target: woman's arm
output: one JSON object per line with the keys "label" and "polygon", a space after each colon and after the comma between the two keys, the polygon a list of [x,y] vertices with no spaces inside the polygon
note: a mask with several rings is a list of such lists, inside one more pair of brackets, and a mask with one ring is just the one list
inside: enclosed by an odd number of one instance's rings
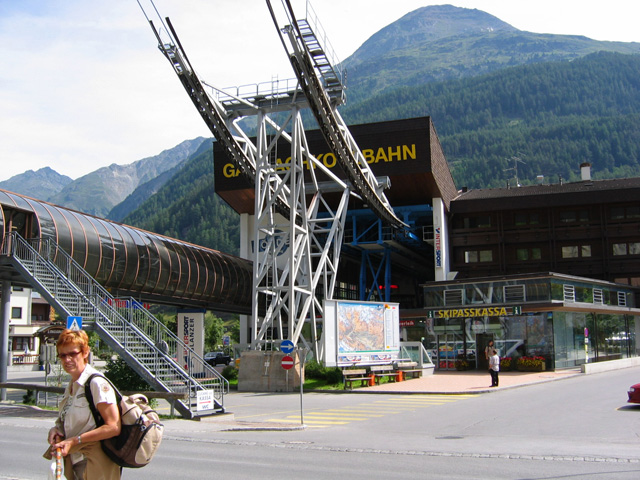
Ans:
{"label": "woman's arm", "polygon": [[76,445],[87,442],[95,442],[117,436],[121,430],[121,421],[119,411],[117,405],[104,402],[100,402],[97,406],[99,412],[104,421],[103,425],[80,435],[69,439],[64,440],[54,445],[54,448],[61,448],[63,456],[66,456],[71,448]]}

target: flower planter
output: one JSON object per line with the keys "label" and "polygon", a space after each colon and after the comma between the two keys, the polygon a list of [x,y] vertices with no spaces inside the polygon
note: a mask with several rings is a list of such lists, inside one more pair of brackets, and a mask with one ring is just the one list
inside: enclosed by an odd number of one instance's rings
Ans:
{"label": "flower planter", "polygon": [[519,371],[538,372],[546,370],[546,360],[542,357],[521,357],[516,364],[516,369]]}
{"label": "flower planter", "polygon": [[545,371],[546,369],[545,363],[540,365],[534,366],[529,366],[519,365],[517,368],[518,371],[535,372]]}

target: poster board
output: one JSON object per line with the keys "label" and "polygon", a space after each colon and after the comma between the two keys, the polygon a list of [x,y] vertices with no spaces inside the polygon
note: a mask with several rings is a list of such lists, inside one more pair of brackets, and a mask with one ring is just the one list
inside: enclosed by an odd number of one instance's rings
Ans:
{"label": "poster board", "polygon": [[325,316],[323,334],[324,360],[326,366],[342,366],[388,364],[398,359],[400,350],[399,329],[399,304],[387,302],[374,302],[335,300],[324,300],[324,307]]}
{"label": "poster board", "polygon": [[[199,356],[203,358],[204,352],[204,317],[205,313],[202,309],[195,311],[178,311],[177,320],[178,337]],[[191,360],[191,354],[187,348],[178,348],[182,351],[177,352],[178,361],[185,370],[191,374],[200,373],[194,370],[194,366]]]}

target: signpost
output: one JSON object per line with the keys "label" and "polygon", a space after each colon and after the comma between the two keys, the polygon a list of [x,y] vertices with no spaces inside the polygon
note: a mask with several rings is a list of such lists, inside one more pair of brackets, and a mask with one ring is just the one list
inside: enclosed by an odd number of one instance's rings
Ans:
{"label": "signpost", "polygon": [[585,363],[587,363],[589,362],[588,351],[588,347],[589,337],[588,339],[589,332],[587,327],[585,327],[584,330],[584,334],[585,338],[584,342],[585,358]]}

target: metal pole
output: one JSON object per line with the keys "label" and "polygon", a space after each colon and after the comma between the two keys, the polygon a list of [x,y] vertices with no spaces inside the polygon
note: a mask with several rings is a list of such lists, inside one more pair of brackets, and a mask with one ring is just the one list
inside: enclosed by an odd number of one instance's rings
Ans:
{"label": "metal pole", "polygon": [[[11,282],[6,280],[2,282],[2,295],[0,309],[0,382],[7,382],[9,339],[10,310],[11,288]],[[0,390],[0,401],[7,401],[7,393],[5,387]]]}
{"label": "metal pole", "polygon": [[[299,362],[300,368],[299,372],[300,390],[300,411],[301,425],[304,425],[303,404],[303,367],[304,361],[306,357],[306,349],[301,349],[303,350],[298,349]],[[305,352],[301,357],[300,351]]]}

